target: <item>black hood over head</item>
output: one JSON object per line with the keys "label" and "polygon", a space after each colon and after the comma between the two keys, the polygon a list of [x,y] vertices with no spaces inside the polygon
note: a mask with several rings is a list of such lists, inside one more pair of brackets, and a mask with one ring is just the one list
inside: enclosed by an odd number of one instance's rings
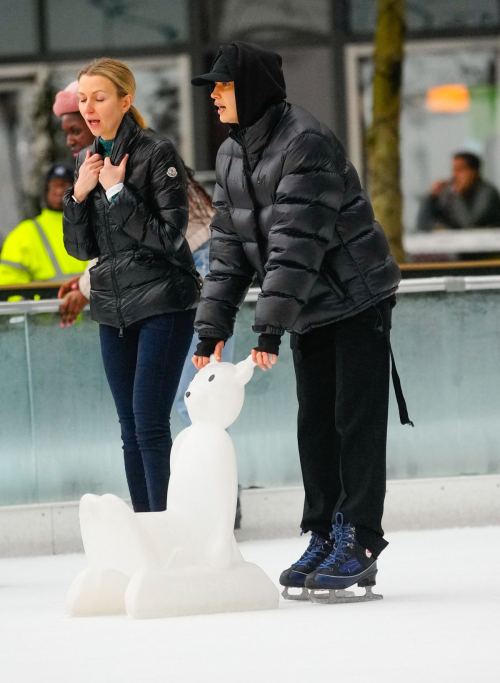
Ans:
{"label": "black hood over head", "polygon": [[278,54],[255,44],[237,41],[221,47],[213,64],[223,55],[235,85],[236,104],[240,129],[244,129],[257,122],[271,105],[278,104],[286,99],[286,87],[282,68],[282,57]]}

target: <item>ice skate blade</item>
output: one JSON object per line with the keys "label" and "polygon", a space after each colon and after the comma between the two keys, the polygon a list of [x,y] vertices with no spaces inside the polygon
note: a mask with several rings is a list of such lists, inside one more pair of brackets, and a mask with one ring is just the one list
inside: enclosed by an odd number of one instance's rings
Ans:
{"label": "ice skate blade", "polygon": [[286,600],[299,601],[309,601],[309,591],[305,587],[301,589],[301,593],[297,594],[291,593],[289,591],[289,587],[285,587],[282,593],[282,597]]}
{"label": "ice skate blade", "polygon": [[340,590],[324,590],[312,589],[310,592],[310,598],[311,602],[319,604],[331,604],[357,602],[363,602],[379,600],[383,599],[383,596],[379,594],[374,594],[371,587],[365,587],[365,594],[360,596],[356,595],[351,591]]}

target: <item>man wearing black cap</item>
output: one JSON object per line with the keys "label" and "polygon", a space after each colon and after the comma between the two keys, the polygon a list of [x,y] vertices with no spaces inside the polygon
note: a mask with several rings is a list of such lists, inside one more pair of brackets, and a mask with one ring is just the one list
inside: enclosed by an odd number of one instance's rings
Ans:
{"label": "man wearing black cap", "polygon": [[79,261],[68,255],[63,243],[62,202],[64,192],[72,186],[74,171],[64,164],[58,163],[51,167],[45,177],[44,192],[46,206],[37,217],[23,221],[7,236],[0,255],[0,285],[12,285],[46,281],[59,281],[84,272],[87,263]]}
{"label": "man wearing black cap", "polygon": [[[218,360],[224,343],[232,333],[237,313],[254,278],[260,286],[253,330],[260,335],[251,356],[263,371],[276,363],[282,334],[290,332],[299,402],[298,429],[299,450],[306,497],[301,529],[312,532],[309,546],[299,560],[281,574],[286,598],[290,587],[302,588],[301,598],[308,599],[307,590],[328,589],[332,600],[340,599],[335,591],[357,584],[367,589],[364,599],[370,598],[377,571],[376,559],[386,546],[381,525],[385,492],[385,467],[389,385],[391,308],[401,275],[381,226],[374,219],[372,207],[341,144],[334,134],[307,111],[287,102],[281,56],[256,45],[238,42],[221,47],[210,72],[193,79],[193,85],[209,85],[221,121],[230,125],[229,138],[222,144],[217,157],[210,263],[195,324],[201,340],[193,360],[197,368],[205,367],[212,352]],[[409,423],[403,396],[398,392],[401,422]]]}

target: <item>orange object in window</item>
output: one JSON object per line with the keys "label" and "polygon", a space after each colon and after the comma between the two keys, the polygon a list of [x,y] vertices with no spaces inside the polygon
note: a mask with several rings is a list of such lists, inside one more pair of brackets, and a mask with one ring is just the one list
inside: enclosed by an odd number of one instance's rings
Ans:
{"label": "orange object in window", "polygon": [[468,88],[462,84],[450,84],[429,88],[426,95],[426,106],[429,111],[435,113],[461,113],[469,111],[470,107],[470,94]]}

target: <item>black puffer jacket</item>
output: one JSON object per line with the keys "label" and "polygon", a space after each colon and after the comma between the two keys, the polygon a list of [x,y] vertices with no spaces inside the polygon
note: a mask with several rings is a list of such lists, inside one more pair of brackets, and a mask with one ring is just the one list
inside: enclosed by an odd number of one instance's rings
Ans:
{"label": "black puffer jacket", "polygon": [[[98,322],[123,329],[136,321],[154,315],[196,308],[199,296],[199,282],[191,252],[185,238],[188,219],[188,203],[184,166],[171,142],[139,127],[131,115],[126,114],[119,129],[112,149],[111,164],[118,165],[126,153],[130,155],[127,163],[124,187],[111,203],[107,200],[104,189],[99,183],[83,202],[77,204],[73,199],[73,187],[64,195],[64,243],[69,254],[80,260],[87,260],[99,256],[98,263],[90,269],[91,287],[90,301],[92,318]],[[78,170],[85,157],[84,150],[78,157],[75,181],[78,176]],[[91,149],[92,153],[102,153],[97,139]]]}
{"label": "black puffer jacket", "polygon": [[[394,293],[400,280],[400,271],[390,252],[388,242],[382,228],[375,220],[370,202],[361,187],[357,173],[347,158],[342,144],[330,130],[302,108],[283,101],[270,105],[258,121],[242,130],[234,125],[230,137],[219,149],[216,165],[217,183],[214,198],[215,215],[212,222],[210,273],[206,277],[195,326],[201,337],[225,339],[232,334],[235,317],[255,276],[262,289],[257,300],[254,331],[275,334],[291,331],[302,333],[356,314]],[[275,54],[244,43],[235,43],[222,49],[235,82],[236,102],[240,122],[241,90],[252,91],[255,101],[261,91],[270,92],[269,79],[276,79],[278,89],[282,91],[281,59]],[[262,87],[262,79],[268,79],[266,87]]]}

